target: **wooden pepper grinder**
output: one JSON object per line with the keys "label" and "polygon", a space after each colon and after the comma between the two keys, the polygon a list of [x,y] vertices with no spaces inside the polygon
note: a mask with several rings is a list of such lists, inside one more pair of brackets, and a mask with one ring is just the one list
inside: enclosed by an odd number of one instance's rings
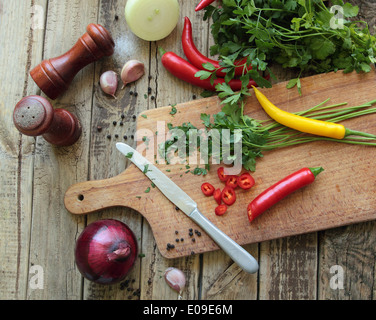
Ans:
{"label": "wooden pepper grinder", "polygon": [[67,89],[73,79],[80,70],[89,64],[94,62],[105,56],[111,56],[114,52],[115,44],[109,32],[102,26],[98,24],[89,24],[86,32],[68,52],[58,57],[43,61],[29,73],[39,87],[50,99],[54,100]]}
{"label": "wooden pepper grinder", "polygon": [[19,101],[14,110],[13,119],[16,128],[22,133],[29,136],[38,136],[42,135],[45,140],[50,143],[59,146],[68,146],[74,144],[80,137],[82,129],[79,120],[71,113],[64,109],[54,109],[48,100],[40,96],[28,96]]}

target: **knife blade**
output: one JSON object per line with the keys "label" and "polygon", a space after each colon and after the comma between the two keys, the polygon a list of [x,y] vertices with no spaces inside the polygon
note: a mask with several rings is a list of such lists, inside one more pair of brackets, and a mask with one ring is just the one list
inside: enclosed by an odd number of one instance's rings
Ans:
{"label": "knife blade", "polygon": [[236,263],[245,271],[249,273],[256,273],[258,270],[258,264],[254,257],[232,239],[219,229],[199,211],[197,203],[192,199],[178,186],[167,176],[137,151],[128,145],[123,143],[117,143],[116,145],[117,149],[135,164],[158,188],[163,194],[183,212],[204,230],[222,250],[228,254],[232,260]]}

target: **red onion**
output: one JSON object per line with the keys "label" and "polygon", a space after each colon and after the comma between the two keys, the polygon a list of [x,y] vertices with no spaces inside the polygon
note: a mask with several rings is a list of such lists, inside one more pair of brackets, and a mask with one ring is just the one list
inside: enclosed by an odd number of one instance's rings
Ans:
{"label": "red onion", "polygon": [[105,284],[113,284],[123,280],[134,265],[137,255],[137,242],[133,233],[129,227],[118,220],[109,219],[107,220],[100,220],[88,225],[79,237],[76,243],[75,254],[75,258],[78,269],[85,278],[96,283]]}

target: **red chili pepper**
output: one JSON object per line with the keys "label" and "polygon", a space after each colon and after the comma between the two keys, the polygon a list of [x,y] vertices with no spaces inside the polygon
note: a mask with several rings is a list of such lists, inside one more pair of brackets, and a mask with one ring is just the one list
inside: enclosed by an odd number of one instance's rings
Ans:
{"label": "red chili pepper", "polygon": [[202,183],[201,189],[205,196],[212,196],[215,190],[215,188],[209,183],[204,183],[203,185]]}
{"label": "red chili pepper", "polygon": [[201,0],[200,2],[195,9],[196,12],[201,10],[208,6],[216,0]]}
{"label": "red chili pepper", "polygon": [[[219,61],[213,60],[207,57],[200,52],[195,45],[193,40],[192,33],[192,26],[191,22],[188,17],[185,17],[185,21],[182,36],[182,45],[185,55],[191,64],[192,63],[195,67],[203,71],[203,64],[210,63],[217,69],[216,74],[219,77],[225,77],[226,73],[221,70],[225,69],[220,66]],[[243,70],[247,71],[252,69],[251,65],[244,70],[244,66],[247,62],[247,58],[243,58],[235,61],[235,65],[240,66],[235,68],[235,76],[240,76],[243,74]]]}
{"label": "red chili pepper", "polygon": [[231,206],[236,200],[236,195],[234,189],[230,187],[226,186],[223,190],[221,195],[222,199],[223,202],[227,205]]}
{"label": "red chili pepper", "polygon": [[220,189],[216,189],[214,192],[213,196],[216,201],[219,204],[217,205],[221,205],[222,201],[221,194],[222,196],[222,191]]}
{"label": "red chili pepper", "polygon": [[217,216],[221,216],[225,214],[227,210],[227,206],[223,204],[219,205],[219,206],[215,208],[215,213]]}
{"label": "red chili pepper", "polygon": [[225,175],[224,172],[224,167],[221,167],[217,169],[217,173],[219,178],[222,182],[226,182],[228,180],[229,176],[230,175]]}
{"label": "red chili pepper", "polygon": [[255,183],[255,181],[253,177],[248,173],[243,173],[243,174],[239,176],[237,182],[239,187],[245,190],[247,190],[253,187]]}
{"label": "red chili pepper", "polygon": [[[225,82],[224,78],[219,78],[215,79],[213,84],[211,84],[210,79],[206,79],[202,80],[198,77],[195,77],[195,74],[200,70],[179,56],[172,52],[166,52],[160,48],[160,52],[162,56],[161,60],[164,67],[172,74],[178,78],[191,84],[202,88],[211,91],[216,91],[216,85]],[[242,82],[237,79],[233,79],[228,83],[233,91],[240,91],[242,86]],[[249,89],[253,86],[258,86],[254,80],[250,80],[247,86]]]}
{"label": "red chili pepper", "polygon": [[257,217],[278,202],[293,192],[303,187],[312,183],[315,179],[318,174],[323,171],[323,168],[320,167],[316,168],[304,168],[286,177],[264,191],[258,196],[249,204],[247,209],[249,221],[251,222]]}
{"label": "red chili pepper", "polygon": [[230,175],[232,176],[229,176],[226,182],[226,186],[230,187],[234,189],[236,189],[238,186],[238,177],[234,175]]}

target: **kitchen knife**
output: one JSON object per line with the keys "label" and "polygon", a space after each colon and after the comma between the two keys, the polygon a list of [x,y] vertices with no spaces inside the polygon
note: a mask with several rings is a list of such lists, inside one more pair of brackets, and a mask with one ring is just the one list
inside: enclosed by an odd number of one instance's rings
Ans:
{"label": "kitchen knife", "polygon": [[223,251],[227,253],[232,260],[236,263],[245,271],[249,273],[256,273],[258,270],[258,264],[254,257],[228,236],[220,230],[199,211],[196,203],[179,187],[168,177],[138,152],[127,144],[121,143],[116,144],[117,149],[129,159],[152,181],[165,196],[198,225],[212,238]]}

